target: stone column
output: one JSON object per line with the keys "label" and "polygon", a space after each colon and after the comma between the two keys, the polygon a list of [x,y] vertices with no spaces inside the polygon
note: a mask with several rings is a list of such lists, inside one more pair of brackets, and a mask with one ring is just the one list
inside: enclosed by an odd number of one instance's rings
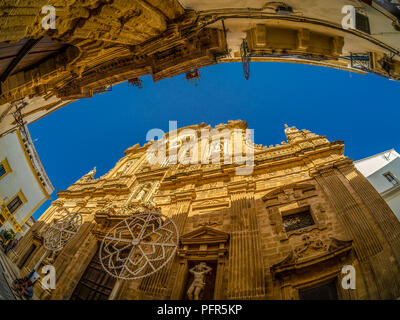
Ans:
{"label": "stone column", "polygon": [[260,247],[260,238],[254,197],[249,198],[245,195],[241,194],[233,194],[231,204],[231,224],[232,228],[229,249],[229,269],[227,299],[253,299],[257,297],[265,296],[265,277],[263,264]]}
{"label": "stone column", "polygon": [[[174,264],[174,258],[172,258],[168,264],[161,270],[150,276],[143,279],[141,283],[139,288],[147,294],[159,297],[165,299],[169,298],[171,291],[171,271]],[[192,193],[185,193],[176,203],[177,204],[171,206],[169,212],[168,216],[176,223],[178,230],[179,234],[182,234],[184,229],[192,197]]]}
{"label": "stone column", "polygon": [[[392,299],[400,296],[400,273],[398,269],[396,260],[389,246],[388,240],[393,239],[396,232],[396,224],[383,233],[381,228],[385,228],[385,220],[382,216],[382,212],[387,207],[377,200],[373,200],[376,193],[371,190],[362,180],[357,178],[357,173],[348,171],[348,169],[338,169],[339,165],[334,166],[336,167],[326,168],[313,173],[319,185],[325,193],[327,198],[337,214],[339,220],[342,224],[349,238],[353,240],[353,245],[360,269],[365,276],[365,284],[368,289],[368,298],[373,299]],[[349,181],[354,180],[352,183],[357,189],[356,192],[352,187]],[[368,188],[365,190],[359,190],[362,188]]]}
{"label": "stone column", "polygon": [[226,269],[225,266],[225,258],[219,258],[218,261],[216,275],[215,284],[214,295],[214,299],[216,300],[220,300],[224,299],[226,294],[224,291],[224,281]]}
{"label": "stone column", "polygon": [[184,293],[183,293],[186,277],[188,270],[188,263],[186,259],[182,259],[179,263],[178,269],[176,273],[175,281],[170,298],[173,300],[177,300],[181,299]]}
{"label": "stone column", "polygon": [[400,222],[394,214],[391,209],[385,201],[367,179],[355,169],[353,165],[348,165],[346,166],[341,166],[339,169],[343,176],[346,180],[343,179],[356,194],[369,210],[370,216],[374,219],[385,239],[391,247],[398,263],[400,260]]}

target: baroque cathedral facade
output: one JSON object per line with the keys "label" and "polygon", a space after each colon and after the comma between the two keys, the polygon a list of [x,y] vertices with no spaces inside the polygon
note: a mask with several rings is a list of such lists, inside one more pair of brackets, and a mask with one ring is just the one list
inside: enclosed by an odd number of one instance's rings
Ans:
{"label": "baroque cathedral facade", "polygon": [[[42,299],[189,299],[194,290],[199,299],[311,299],[315,298],[336,299],[395,299],[400,297],[400,224],[389,207],[364,176],[357,171],[352,160],[344,156],[344,141],[329,141],[324,137],[308,131],[286,126],[285,131],[287,142],[268,147],[251,143],[243,134],[243,144],[248,144],[254,153],[254,167],[250,175],[236,175],[236,163],[183,164],[179,163],[149,163],[147,151],[154,141],[127,149],[123,158],[105,175],[96,179],[94,169],[67,189],[58,193],[58,197],[15,248],[16,255],[10,256],[24,275],[30,272],[46,251],[43,245],[43,231],[64,212],[80,212],[84,221],[78,232],[63,249],[48,256],[42,264],[55,266],[57,280],[56,289],[44,289],[38,280],[35,285],[35,293]],[[179,233],[179,244],[173,257],[161,270],[141,279],[131,280],[117,280],[105,271],[99,261],[99,246],[107,232],[124,219],[147,210],[157,210],[174,221]],[[193,273],[200,264],[207,270],[201,290],[196,293]],[[355,269],[355,288],[343,287],[344,269],[347,265]],[[247,122],[238,120],[218,125],[213,129],[222,130],[247,129]],[[203,129],[212,129],[207,124],[200,124],[176,130],[189,129],[198,133]],[[227,144],[221,143],[218,150],[222,155]]]}

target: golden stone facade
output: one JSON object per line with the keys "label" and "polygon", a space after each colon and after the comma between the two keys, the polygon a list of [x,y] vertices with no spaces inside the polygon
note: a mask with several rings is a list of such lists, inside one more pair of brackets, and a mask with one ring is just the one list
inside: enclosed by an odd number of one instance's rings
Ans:
{"label": "golden stone facade", "polygon": [[[288,141],[275,146],[267,147],[250,143],[243,137],[243,143],[254,149],[254,169],[251,174],[240,176],[235,173],[236,164],[149,164],[145,153],[154,141],[141,146],[136,145],[125,151],[125,156],[105,176],[95,179],[93,171],[84,176],[66,190],[58,193],[58,198],[19,243],[12,258],[25,275],[30,272],[45,251],[42,242],[43,231],[61,212],[81,212],[84,222],[77,235],[60,251],[48,257],[42,264],[54,264],[57,274],[56,290],[43,290],[39,282],[35,286],[36,294],[42,299],[187,299],[186,293],[192,278],[189,269],[200,262],[205,262],[213,270],[206,278],[202,299],[298,299],[307,297],[312,289],[330,286],[331,293],[338,299],[395,299],[400,297],[400,224],[389,207],[367,180],[355,168],[352,160],[344,156],[344,143],[340,141],[329,142],[325,137],[307,131],[288,127],[284,130]],[[143,279],[127,281],[115,280],[104,272],[97,262],[99,245],[105,234],[120,220],[154,206],[175,222],[180,234],[179,246],[175,256],[161,271]],[[342,267],[352,265],[356,271],[356,289],[344,289],[341,284]],[[217,130],[247,128],[246,122],[238,120],[216,126]],[[211,129],[205,124],[186,127],[198,133],[203,129]],[[226,145],[221,143],[221,154]]]}

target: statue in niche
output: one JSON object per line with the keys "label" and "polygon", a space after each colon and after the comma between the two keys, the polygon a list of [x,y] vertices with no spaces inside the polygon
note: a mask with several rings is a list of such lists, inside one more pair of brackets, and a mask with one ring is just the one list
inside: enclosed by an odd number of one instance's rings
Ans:
{"label": "statue in niche", "polygon": [[211,272],[212,268],[207,266],[205,262],[201,262],[201,263],[195,266],[191,269],[188,271],[194,275],[194,279],[187,292],[188,298],[191,300],[199,300],[199,297],[205,287],[205,278],[208,273]]}

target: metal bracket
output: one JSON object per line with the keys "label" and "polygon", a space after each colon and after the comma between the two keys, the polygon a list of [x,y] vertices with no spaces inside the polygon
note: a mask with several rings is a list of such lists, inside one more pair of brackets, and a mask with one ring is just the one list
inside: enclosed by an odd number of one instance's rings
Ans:
{"label": "metal bracket", "polygon": [[243,39],[240,49],[241,58],[242,62],[242,66],[244,74],[246,80],[249,80],[250,74],[250,55],[248,45],[246,37],[245,39]]}

